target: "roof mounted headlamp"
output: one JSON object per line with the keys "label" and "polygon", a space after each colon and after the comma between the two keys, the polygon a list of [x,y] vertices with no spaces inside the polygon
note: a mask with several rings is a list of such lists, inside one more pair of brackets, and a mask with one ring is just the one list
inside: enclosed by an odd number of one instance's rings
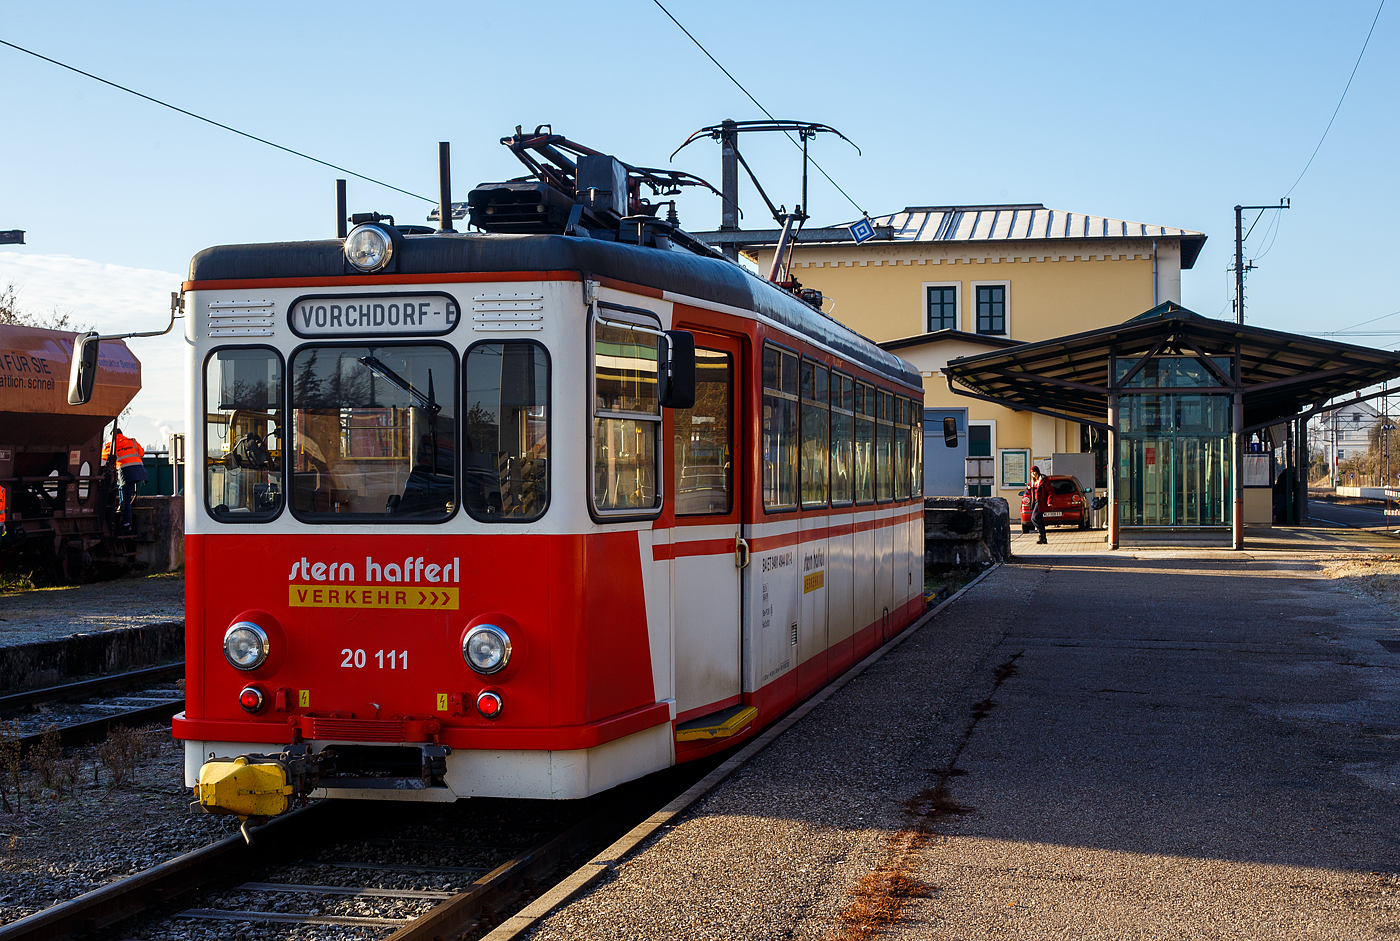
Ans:
{"label": "roof mounted headlamp", "polygon": [[381,225],[371,223],[357,226],[349,232],[344,243],[344,256],[347,262],[356,269],[367,273],[381,270],[388,265],[393,255],[394,241],[389,231]]}

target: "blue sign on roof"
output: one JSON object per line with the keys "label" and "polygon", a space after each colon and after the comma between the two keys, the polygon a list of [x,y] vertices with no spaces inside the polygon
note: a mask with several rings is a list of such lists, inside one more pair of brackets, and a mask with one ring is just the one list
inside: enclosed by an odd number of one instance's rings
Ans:
{"label": "blue sign on roof", "polygon": [[873,226],[869,220],[864,218],[849,226],[849,230],[855,242],[858,244],[870,239],[874,236]]}

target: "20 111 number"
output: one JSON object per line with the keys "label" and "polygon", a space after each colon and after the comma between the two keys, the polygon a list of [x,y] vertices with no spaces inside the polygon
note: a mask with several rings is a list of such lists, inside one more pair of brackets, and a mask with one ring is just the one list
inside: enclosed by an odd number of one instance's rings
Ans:
{"label": "20 111 number", "polygon": [[[389,669],[408,669],[408,651],[379,650],[375,655],[379,669],[384,669],[387,658]],[[365,650],[345,648],[340,652],[345,656],[340,667],[361,669],[366,666],[367,658]]]}

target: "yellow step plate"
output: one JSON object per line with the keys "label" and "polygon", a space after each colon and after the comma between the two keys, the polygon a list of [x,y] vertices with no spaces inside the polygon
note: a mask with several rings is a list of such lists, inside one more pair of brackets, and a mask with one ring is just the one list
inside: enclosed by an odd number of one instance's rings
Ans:
{"label": "yellow step plate", "polygon": [[725,738],[730,737],[746,729],[757,715],[757,711],[755,707],[738,705],[715,713],[685,722],[676,726],[675,738],[677,742]]}

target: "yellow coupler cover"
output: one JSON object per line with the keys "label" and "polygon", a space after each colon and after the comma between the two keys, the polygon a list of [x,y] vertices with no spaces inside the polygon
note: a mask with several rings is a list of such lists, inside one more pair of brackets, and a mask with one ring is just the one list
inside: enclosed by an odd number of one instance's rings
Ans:
{"label": "yellow coupler cover", "polygon": [[294,788],[288,781],[286,770],[276,762],[250,763],[246,755],[231,759],[215,759],[203,764],[195,790],[200,804],[206,812],[218,814],[233,814],[242,817],[272,817],[288,811]]}

